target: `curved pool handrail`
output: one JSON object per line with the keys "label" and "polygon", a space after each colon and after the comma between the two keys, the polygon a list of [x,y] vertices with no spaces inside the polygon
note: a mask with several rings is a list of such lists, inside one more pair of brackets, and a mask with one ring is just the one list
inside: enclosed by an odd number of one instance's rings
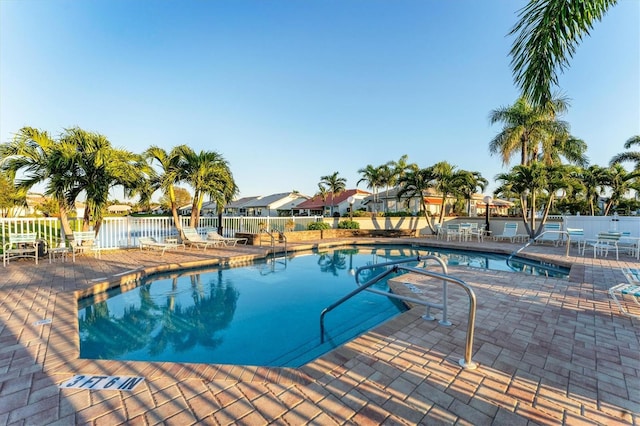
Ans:
{"label": "curved pool handrail", "polygon": [[[475,294],[471,288],[463,281],[447,274],[442,274],[422,269],[400,265],[411,262],[420,261],[425,258],[418,256],[417,258],[413,258],[387,262],[378,264],[361,267],[356,270],[356,281],[360,286],[337,301],[327,307],[321,312],[320,321],[321,342],[324,342],[324,318],[326,314],[357,294],[367,289],[389,275],[402,271],[415,273],[433,278],[438,278],[442,280],[444,287],[448,281],[463,287],[469,298],[469,311],[465,349],[464,358],[458,362],[464,369],[473,369],[477,368],[477,364],[472,361],[472,351],[477,303]],[[376,276],[367,282],[360,285],[359,280],[359,274],[362,270],[382,267],[389,266],[390,268]],[[413,298],[413,302],[427,306],[433,305],[429,302]],[[392,293],[385,293],[386,296],[400,299],[403,297]]]}
{"label": "curved pool handrail", "polygon": [[506,262],[508,266],[515,270],[510,264],[509,266],[509,261],[515,256],[534,243],[542,236],[549,233],[562,234],[567,236],[567,246],[566,250],[565,257],[569,257],[569,250],[571,243],[571,237],[569,232],[560,230],[561,231],[555,230],[548,230],[541,233],[534,238],[529,240],[525,245],[510,254]]}

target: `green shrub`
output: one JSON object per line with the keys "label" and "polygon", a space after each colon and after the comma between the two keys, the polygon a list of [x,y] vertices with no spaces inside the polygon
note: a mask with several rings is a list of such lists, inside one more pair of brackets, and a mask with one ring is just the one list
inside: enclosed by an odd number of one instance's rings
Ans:
{"label": "green shrub", "polygon": [[312,222],[307,225],[307,229],[310,230],[324,230],[331,229],[331,228],[329,224],[325,222]]}
{"label": "green shrub", "polygon": [[414,215],[411,212],[407,211],[399,211],[397,212],[387,212],[382,214],[386,217],[410,217]]}
{"label": "green shrub", "polygon": [[338,229],[360,229],[359,223],[355,221],[349,220],[343,220],[345,221],[340,221],[338,224]]}

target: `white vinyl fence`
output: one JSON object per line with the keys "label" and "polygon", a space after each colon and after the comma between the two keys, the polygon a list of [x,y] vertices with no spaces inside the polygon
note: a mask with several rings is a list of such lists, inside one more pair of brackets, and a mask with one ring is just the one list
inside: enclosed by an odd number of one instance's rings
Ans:
{"label": "white vinyl fence", "polygon": [[[124,248],[137,246],[139,237],[153,237],[161,241],[178,234],[172,217],[128,217],[108,217],[104,219],[98,237],[100,247],[104,249]],[[288,222],[293,220],[295,224],[295,231],[306,230],[308,223],[325,220],[335,225],[335,219],[318,216],[300,217],[233,217],[223,216],[223,236],[233,237],[237,233],[258,233],[262,228],[270,230],[285,231]],[[582,228],[586,238],[593,238],[600,232],[612,231],[627,232],[633,237],[640,237],[640,216],[562,216],[562,229],[573,228]],[[59,240],[65,238],[58,218],[0,218],[0,242],[4,245],[10,233],[19,233],[34,232],[51,247],[57,245]],[[353,218],[360,223],[361,229],[415,229],[417,225],[416,218]],[[217,217],[201,217],[197,228],[204,236],[208,230],[218,228]],[[81,220],[72,220],[71,225],[73,230],[81,230]],[[180,217],[182,226],[190,226],[190,217]],[[501,229],[502,223],[492,222],[492,229]]]}
{"label": "white vinyl fence", "polygon": [[[161,241],[169,237],[177,236],[177,230],[172,217],[105,217],[98,235],[99,244],[102,249],[111,249],[131,247],[137,246],[139,237],[153,237]],[[8,239],[9,234],[19,233],[36,232],[39,239],[46,241],[49,248],[58,244],[59,240],[65,239],[64,232],[61,228],[59,218],[0,218],[0,240],[3,246]],[[287,222],[293,220],[295,224],[295,230],[306,230],[308,223],[323,220],[320,216],[298,217],[231,217],[223,216],[223,235],[229,237],[235,236],[235,232],[248,233],[258,233],[261,228],[272,230],[284,231]],[[200,217],[197,229],[204,235],[209,229],[218,229],[218,217]],[[73,230],[81,230],[83,222],[79,219],[69,221]],[[190,217],[180,217],[182,226],[190,226]]]}

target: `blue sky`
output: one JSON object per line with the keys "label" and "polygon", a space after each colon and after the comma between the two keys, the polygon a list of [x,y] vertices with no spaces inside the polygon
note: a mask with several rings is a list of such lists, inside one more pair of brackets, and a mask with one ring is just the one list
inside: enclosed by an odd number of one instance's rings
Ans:
{"label": "blue sky", "polygon": [[[496,174],[509,170],[488,153],[488,143],[501,129],[488,123],[490,110],[513,104],[519,93],[513,82],[508,53],[513,39],[507,35],[525,1],[503,0],[328,0],[306,1],[282,0],[158,1],[92,0],[0,0],[0,142],[7,142],[22,126],[32,126],[57,135],[65,128],[76,126],[106,135],[114,145],[139,153],[154,144],[168,149],[184,143],[198,150],[216,150],[229,162],[242,196],[261,195],[294,190],[313,196],[321,176],[338,171],[352,189],[361,177],[356,171],[370,164],[377,166],[405,155],[424,168],[444,159],[462,169],[478,171],[492,183]],[[620,0],[581,44],[569,67],[560,78],[560,91],[572,100],[567,116],[573,134],[587,142],[591,164],[606,165],[612,156],[622,151],[625,140],[640,133],[640,1]]]}

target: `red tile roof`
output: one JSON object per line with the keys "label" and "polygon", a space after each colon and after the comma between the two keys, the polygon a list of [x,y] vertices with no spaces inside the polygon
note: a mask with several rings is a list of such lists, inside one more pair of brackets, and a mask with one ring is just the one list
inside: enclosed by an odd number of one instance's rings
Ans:
{"label": "red tile roof", "polygon": [[329,192],[326,196],[324,202],[320,195],[316,195],[310,199],[296,206],[296,209],[312,209],[314,210],[321,209],[325,206],[337,205],[347,200],[351,196],[358,194],[365,196],[371,195],[369,192],[357,189],[349,189],[351,190],[346,190],[337,194],[333,198],[333,193]]}

